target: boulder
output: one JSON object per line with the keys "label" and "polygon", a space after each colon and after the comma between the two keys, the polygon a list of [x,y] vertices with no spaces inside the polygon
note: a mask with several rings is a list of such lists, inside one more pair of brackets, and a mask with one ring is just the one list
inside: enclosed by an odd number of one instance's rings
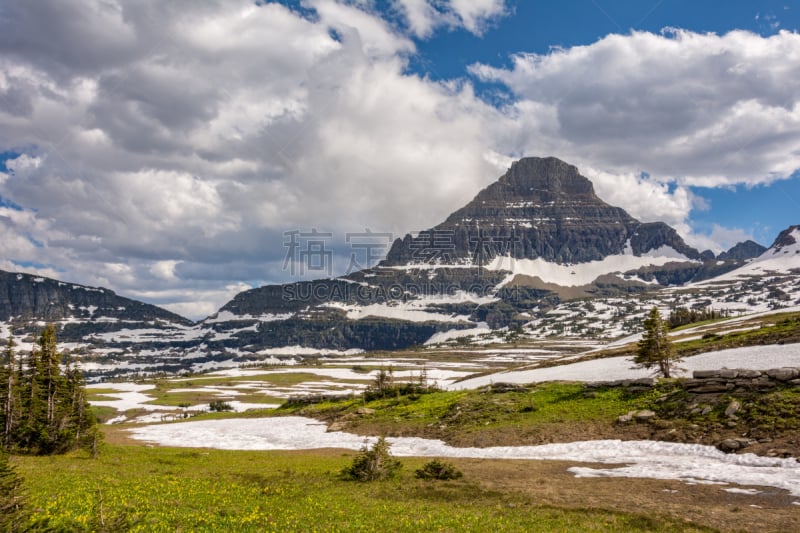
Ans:
{"label": "boulder", "polygon": [[725,410],[724,415],[730,418],[735,416],[742,407],[741,403],[734,398],[729,404]]}
{"label": "boulder", "polygon": [[328,426],[327,431],[330,432],[334,432],[343,431],[347,429],[347,425],[346,424],[342,422],[336,421],[337,422],[333,422]]}
{"label": "boulder", "polygon": [[620,424],[627,424],[631,422],[636,412],[635,411],[631,411],[626,414],[622,415],[620,415],[617,419],[617,423]]}
{"label": "boulder", "polygon": [[656,413],[650,410],[643,410],[636,412],[634,416],[637,422],[646,422],[656,417]]}
{"label": "boulder", "polygon": [[717,444],[717,448],[722,451],[726,453],[732,453],[738,450],[742,447],[740,442],[736,439],[726,439]]}
{"label": "boulder", "polygon": [[738,377],[744,379],[751,379],[760,377],[763,373],[757,370],[747,369],[738,369]]}
{"label": "boulder", "polygon": [[694,370],[693,373],[693,379],[699,379],[720,378],[720,370]]}
{"label": "boulder", "polygon": [[498,382],[490,385],[491,392],[495,393],[518,392],[528,392],[531,390],[526,386],[517,384],[509,383]]}
{"label": "boulder", "polygon": [[768,376],[779,381],[790,381],[796,378],[800,375],[800,371],[796,368],[788,367],[783,367],[785,368],[771,369],[766,372]]}

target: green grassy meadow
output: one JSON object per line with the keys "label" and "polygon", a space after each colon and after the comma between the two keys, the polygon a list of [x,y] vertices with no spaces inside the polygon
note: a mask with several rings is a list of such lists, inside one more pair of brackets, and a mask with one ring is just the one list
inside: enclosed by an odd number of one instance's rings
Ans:
{"label": "green grassy meadow", "polygon": [[477,480],[434,482],[415,479],[412,472],[423,464],[423,459],[404,459],[402,472],[393,480],[368,483],[344,481],[338,472],[351,461],[352,452],[251,452],[108,445],[98,459],[90,459],[83,451],[55,457],[14,457],[13,462],[28,486],[28,505],[39,528],[60,531],[129,531],[156,532],[197,531],[592,531],[710,531],[681,521],[597,509],[561,508],[538,504],[520,493],[483,490]]}

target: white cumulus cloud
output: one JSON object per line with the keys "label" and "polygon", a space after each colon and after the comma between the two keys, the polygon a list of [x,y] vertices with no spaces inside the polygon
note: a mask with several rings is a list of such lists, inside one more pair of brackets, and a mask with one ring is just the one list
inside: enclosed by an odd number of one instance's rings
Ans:
{"label": "white cumulus cloud", "polygon": [[[644,220],[661,219],[692,238],[691,213],[703,205],[689,187],[763,183],[786,177],[800,167],[800,36],[784,31],[767,38],[741,31],[720,35],[676,31],[608,36],[594,43],[539,55],[519,53],[509,69],[475,64],[463,79],[436,81],[408,70],[418,40],[460,27],[479,36],[511,10],[500,0],[394,1],[391,15],[377,10],[374,2],[305,0],[296,11],[277,3],[234,0],[183,3],[64,0],[54,3],[7,0],[0,21],[0,151],[16,153],[0,176],[0,269],[26,269],[81,283],[102,285],[197,318],[216,310],[239,289],[285,278],[286,230],[332,231],[336,256],[346,256],[345,232],[386,231],[397,235],[437,224],[503,173],[508,161],[521,155],[556,156],[576,165],[594,180],[599,196]],[[510,94],[502,108],[477,97],[469,78],[497,83]],[[723,228],[704,236],[718,244],[737,236],[737,228]]]}
{"label": "white cumulus cloud", "polygon": [[430,37],[437,27],[462,28],[480,37],[493,22],[509,14],[510,10],[505,0],[447,0],[443,1],[429,0],[393,0],[396,9],[401,12],[405,19],[409,28],[414,35],[424,38]]}

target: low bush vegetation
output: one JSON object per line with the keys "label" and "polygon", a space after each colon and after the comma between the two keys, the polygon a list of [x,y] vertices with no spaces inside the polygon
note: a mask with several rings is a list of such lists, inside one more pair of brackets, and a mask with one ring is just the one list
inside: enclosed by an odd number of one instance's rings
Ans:
{"label": "low bush vegetation", "polygon": [[390,445],[384,437],[380,437],[371,448],[365,443],[359,454],[354,459],[351,465],[342,470],[342,476],[346,479],[365,482],[388,479],[392,478],[402,466],[401,462],[393,457],[390,452]]}
{"label": "low bush vegetation", "polygon": [[420,479],[431,480],[453,480],[463,477],[463,473],[452,464],[446,461],[434,459],[415,471],[415,477]]}
{"label": "low bush vegetation", "polygon": [[216,400],[209,403],[209,411],[214,412],[218,412],[233,411],[233,408],[230,403],[220,400]]}

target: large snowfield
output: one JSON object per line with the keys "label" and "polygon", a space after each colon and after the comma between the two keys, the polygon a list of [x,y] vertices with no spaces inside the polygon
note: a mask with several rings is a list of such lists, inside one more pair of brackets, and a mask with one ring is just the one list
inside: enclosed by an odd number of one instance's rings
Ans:
{"label": "large snowfield", "polygon": [[[451,384],[449,388],[454,390],[475,388],[497,382],[524,384],[538,382],[563,380],[590,382],[642,378],[652,376],[652,371],[634,367],[631,357],[613,357],[593,360],[545,368],[505,372],[492,374]],[[676,376],[690,376],[694,370],[710,370],[724,368],[751,369],[762,370],[789,366],[800,367],[800,343],[796,344],[757,346],[716,351],[687,358],[682,362]]]}
{"label": "large snowfield", "polygon": [[639,256],[634,255],[629,240],[624,254],[610,255],[601,260],[572,264],[562,264],[550,262],[540,258],[534,259],[521,259],[508,256],[496,256],[486,268],[490,270],[508,271],[513,274],[503,283],[510,282],[517,275],[521,275],[539,278],[546,283],[552,283],[567,287],[572,287],[590,284],[602,275],[612,273],[621,273],[649,266],[660,266],[674,261],[695,262],[670,247],[666,246]]}
{"label": "large snowfield", "polygon": [[[512,446],[481,448],[456,448],[437,440],[409,437],[389,438],[393,454],[399,456],[446,457],[501,459],[554,460],[621,465],[604,468],[578,466],[568,469],[578,477],[633,477],[680,480],[692,483],[711,483],[774,487],[786,490],[800,499],[800,464],[794,459],[767,458],[749,454],[725,454],[709,446],[649,441],[600,440],[531,446]],[[343,432],[328,432],[325,424],[312,419],[301,417],[275,417],[269,418],[213,420],[144,426],[130,430],[133,438],[166,446],[183,447],[201,447],[234,450],[300,450],[329,448],[360,449],[366,442],[375,440]]]}

